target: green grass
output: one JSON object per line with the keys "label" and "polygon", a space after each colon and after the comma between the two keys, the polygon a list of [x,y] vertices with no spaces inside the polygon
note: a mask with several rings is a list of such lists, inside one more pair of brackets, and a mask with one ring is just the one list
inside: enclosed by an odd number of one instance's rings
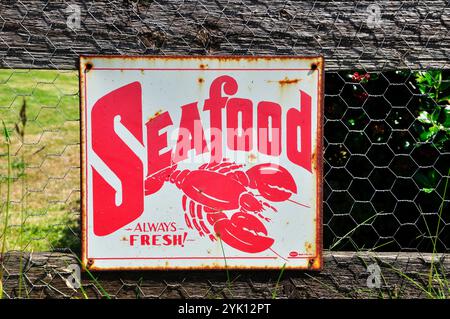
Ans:
{"label": "green grass", "polygon": [[[388,268],[399,276],[405,279],[405,281],[423,293],[426,298],[433,299],[450,299],[450,282],[446,275],[447,270],[442,266],[437,249],[437,245],[441,231],[443,226],[440,222],[443,216],[445,203],[447,196],[448,186],[450,178],[447,177],[442,195],[442,200],[438,213],[439,220],[435,229],[430,229],[422,211],[420,211],[427,229],[428,235],[431,239],[433,249],[431,255],[430,265],[427,273],[417,273],[418,278],[414,278],[401,269],[396,268],[390,264],[384,264],[385,267]],[[392,299],[401,297],[395,286],[393,290],[387,290],[387,296],[384,294],[382,289],[358,289],[368,294],[377,294],[377,297],[381,299],[388,298]],[[334,243],[330,248],[330,251],[337,246],[341,241],[349,236],[357,229],[368,222],[372,217],[358,225],[341,238],[338,242]],[[358,247],[350,240],[357,255],[362,252],[372,252],[384,245],[390,243],[385,243],[377,247],[370,249],[366,249]],[[381,271],[382,286],[387,286],[386,279]],[[359,261],[363,262],[367,269],[368,265],[362,257]],[[372,261],[377,264],[376,252]],[[447,174],[450,177],[450,168]]]}
{"label": "green grass", "polygon": [[[8,202],[10,213],[5,239],[5,250],[48,251],[57,248],[69,247],[75,250],[79,249],[79,240],[75,234],[78,228],[80,187],[79,178],[79,105],[77,71],[26,70],[0,70],[0,119],[4,121],[11,137],[10,149],[11,161],[11,188],[10,201],[6,200],[7,153],[6,144],[2,143],[0,147],[0,199],[2,204],[0,208],[0,222],[5,219],[5,203]],[[23,137],[15,126],[23,124],[21,113],[24,101],[26,102],[26,129]]]}
{"label": "green grass", "polygon": [[[439,217],[437,227],[433,236],[433,230],[430,229],[424,217],[424,220],[428,233],[431,238],[433,249],[431,257],[430,268],[427,274],[419,274],[423,278],[427,278],[426,283],[424,283],[409,276],[403,272],[397,269],[394,269],[397,273],[417,288],[424,292],[427,297],[433,299],[450,299],[450,282],[446,276],[446,269],[442,266],[437,254],[437,243],[441,230],[441,224],[440,222],[443,214],[443,210],[447,193],[449,180],[448,176],[446,179],[444,190],[442,196],[442,202],[438,214]],[[450,168],[447,174],[450,177]],[[423,217],[422,210],[421,212]]]}
{"label": "green grass", "polygon": [[[10,146],[10,135],[3,120],[2,119],[3,130],[3,134],[5,139],[7,163],[7,174],[6,178],[7,190],[6,196],[5,211],[3,215],[3,219],[2,223],[3,227],[1,235],[1,245],[0,252],[1,252],[0,256],[3,262],[4,255],[6,250],[6,233],[8,229],[10,200],[11,188],[11,169]],[[3,267],[0,267],[0,299],[4,298],[3,297]]]}
{"label": "green grass", "polygon": [[36,134],[41,132],[44,127],[46,130],[65,129],[65,121],[75,121],[79,119],[78,77],[76,72],[70,71],[23,70],[0,70],[0,109],[1,115],[8,127],[16,122],[19,117],[19,113],[23,98],[26,98],[28,107],[27,109],[28,117],[30,121],[28,126],[29,134]]}
{"label": "green grass", "polygon": [[[73,250],[80,250],[79,238],[72,232],[77,232],[79,225],[76,216],[71,216],[62,210],[59,211],[49,211],[40,216],[28,216],[22,224],[20,220],[14,216],[16,212],[12,212],[8,228],[6,232],[6,250],[42,251],[48,251],[60,248],[65,248],[69,247]],[[22,231],[22,237],[20,241],[19,237]]]}
{"label": "green grass", "polygon": [[286,264],[287,263],[283,264],[283,265],[281,269],[275,285],[275,287],[272,293],[272,299],[276,299],[278,295],[278,291],[279,285],[285,270]]}

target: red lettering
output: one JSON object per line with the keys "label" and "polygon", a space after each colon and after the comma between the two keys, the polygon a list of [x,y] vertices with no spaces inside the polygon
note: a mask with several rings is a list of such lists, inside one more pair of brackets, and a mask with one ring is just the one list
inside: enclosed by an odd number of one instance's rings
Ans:
{"label": "red lettering", "polygon": [[152,238],[152,245],[155,246],[160,246],[159,241],[159,237],[161,237],[161,235],[153,235]]}
{"label": "red lettering", "polygon": [[[287,155],[290,161],[306,169],[311,172],[311,96],[303,91],[300,91],[300,111],[293,108],[288,110],[287,115],[287,126],[286,130],[287,134]],[[300,130],[300,148],[298,142],[298,130]]]}
{"label": "red lettering", "polygon": [[211,157],[210,162],[218,163],[222,161],[222,109],[225,107],[228,97],[222,97],[222,87],[225,94],[230,95],[234,95],[237,91],[238,86],[236,81],[234,78],[225,75],[217,78],[212,82],[210,87],[209,98],[204,101],[204,111],[210,111],[211,144]]}
{"label": "red lettering", "polygon": [[149,175],[171,165],[171,151],[168,151],[160,155],[160,150],[164,149],[168,145],[167,140],[167,132],[160,134],[159,133],[161,130],[173,124],[173,123],[168,112],[165,112],[152,119],[146,123],[147,135],[147,144],[148,166],[148,175]]}
{"label": "red lettering", "polygon": [[191,103],[181,107],[182,113],[179,128],[179,135],[177,143],[173,161],[176,163],[185,159],[188,157],[188,150],[195,149],[197,154],[201,154],[208,151],[206,142],[200,117],[197,106],[197,103]]}
{"label": "red lettering", "polygon": [[167,234],[165,235],[163,235],[163,241],[164,241],[163,245],[168,246],[172,245],[172,238],[171,240],[172,236]]}
{"label": "red lettering", "polygon": [[[238,98],[231,98],[227,104],[227,137],[228,147],[232,150],[250,151],[252,149],[253,139],[252,125],[253,119],[253,108],[251,100]],[[241,125],[239,125],[239,116],[241,119]]]}
{"label": "red lettering", "polygon": [[150,245],[150,236],[145,234],[146,235],[141,235],[141,245]]}
{"label": "red lettering", "polygon": [[143,162],[115,132],[115,121],[120,123],[143,145],[141,87],[139,82],[134,82],[109,93],[98,100],[94,105],[91,112],[92,149],[116,176],[121,181],[115,188],[107,182],[106,178],[99,173],[96,168],[92,167],[94,225],[93,230],[96,236],[105,236],[119,229],[139,217],[143,213],[144,203]]}
{"label": "red lettering", "polygon": [[[175,152],[169,150],[161,153],[169,144],[167,132],[160,132],[174,124],[167,111],[145,123],[147,134],[147,154],[148,176],[144,177],[144,167],[141,159],[124,140],[132,137],[143,146],[142,99],[141,86],[137,81],[108,93],[98,100],[92,108],[91,115],[92,149],[105,165],[92,167],[94,221],[93,225],[94,235],[104,236],[112,233],[140,217],[144,208],[144,178],[145,180],[145,194],[149,195],[158,191],[165,183],[164,179],[153,177],[161,170],[188,158],[188,153],[194,149],[196,155],[209,152],[198,108],[198,102],[181,105],[181,115]],[[286,111],[286,146],[282,147],[282,137],[283,112],[280,104],[268,101],[259,102],[257,108],[257,148],[260,153],[272,156],[279,156],[286,148],[286,155],[291,162],[311,172],[312,132],[311,96],[300,90],[300,109],[292,108]],[[226,126],[226,146],[233,151],[244,151],[248,152],[253,150],[253,100],[234,97],[238,90],[237,81],[230,76],[220,76],[211,83],[208,97],[204,103],[203,111],[209,111],[211,135],[211,162],[220,163],[223,159],[223,126]],[[183,237],[154,236],[142,235],[141,245],[160,245],[160,241],[169,245],[184,245]],[[136,225],[135,231],[175,231],[176,227],[170,223],[150,224]],[[222,125],[222,112],[226,107],[226,125]],[[130,245],[134,245],[137,239],[130,235]]]}
{"label": "red lettering", "polygon": [[136,239],[135,237],[139,236],[137,235],[130,235],[130,246],[134,246],[134,243]]}
{"label": "red lettering", "polygon": [[271,102],[263,101],[258,104],[258,151],[264,154],[275,156],[279,156],[281,153],[281,115],[282,113],[280,104]]}

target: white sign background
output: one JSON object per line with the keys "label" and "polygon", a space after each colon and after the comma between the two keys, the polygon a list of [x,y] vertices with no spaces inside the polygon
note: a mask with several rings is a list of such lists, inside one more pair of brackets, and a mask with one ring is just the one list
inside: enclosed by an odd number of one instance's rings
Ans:
{"label": "white sign background", "polygon": [[[279,268],[286,264],[285,268],[304,269],[318,269],[322,268],[321,239],[321,160],[312,164],[312,173],[288,160],[285,149],[286,111],[291,108],[300,109],[300,89],[312,97],[312,157],[321,159],[321,141],[323,62],[322,58],[237,58],[217,59],[213,57],[185,58],[168,58],[146,57],[137,58],[105,57],[86,57],[80,58],[80,84],[82,111],[83,161],[83,261],[92,270],[135,269],[160,269],[225,268],[225,262],[229,268]],[[226,136],[223,137],[224,157],[245,165],[244,170],[261,163],[276,163],[287,169],[296,181],[298,192],[290,198],[309,207],[302,206],[290,201],[270,202],[279,212],[268,209],[262,213],[271,222],[264,222],[270,236],[276,240],[269,249],[259,253],[244,253],[218,240],[213,242],[206,237],[200,237],[197,231],[186,226],[182,204],[182,191],[168,181],[157,193],[145,197],[143,214],[133,222],[107,236],[96,236],[93,231],[92,174],[92,165],[101,160],[92,150],[91,131],[91,108],[101,97],[125,85],[138,81],[142,88],[143,123],[156,114],[168,111],[174,124],[167,129],[169,149],[175,147],[182,105],[198,101],[198,108],[209,145],[209,112],[203,112],[203,101],[208,98],[211,81],[222,75],[229,75],[238,81],[238,92],[233,96],[253,100],[253,121],[255,130],[252,152],[230,151],[226,146]],[[257,138],[256,129],[257,117],[256,104],[262,100],[276,102],[282,106],[282,156],[275,157],[262,154],[257,151]],[[136,233],[125,229],[134,229],[137,223],[176,222],[177,233],[188,232],[184,246],[130,246],[129,236]],[[209,154],[196,155],[192,150],[187,160],[178,163],[178,169],[196,170],[201,164],[209,162]],[[140,153],[146,175],[146,151]],[[299,79],[294,83],[279,85],[285,79]],[[222,127],[226,127],[225,108],[222,114]],[[143,143],[147,143],[145,127]],[[311,64],[318,66],[312,71]],[[123,140],[130,146],[132,141]]]}

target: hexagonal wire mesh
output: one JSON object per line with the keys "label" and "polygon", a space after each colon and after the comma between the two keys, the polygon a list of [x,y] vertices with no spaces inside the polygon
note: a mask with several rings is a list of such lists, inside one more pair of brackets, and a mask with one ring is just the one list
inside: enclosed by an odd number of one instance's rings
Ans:
{"label": "hexagonal wire mesh", "polygon": [[[420,89],[421,73],[409,71],[391,71],[379,73],[338,72],[327,74],[325,89],[325,161],[324,202],[325,243],[339,249],[375,249],[387,251],[431,251],[434,246],[432,240],[438,232],[436,247],[439,251],[448,252],[450,242],[448,213],[439,217],[439,212],[448,210],[448,198],[443,201],[445,184],[448,174],[449,145],[448,135],[435,135],[434,139],[424,133],[432,124],[422,118],[425,112],[437,109],[441,113],[446,106],[438,106],[428,92],[423,95]],[[443,80],[450,81],[449,73],[443,72]],[[348,239],[342,240],[343,235]]]}
{"label": "hexagonal wire mesh", "polygon": [[[448,137],[448,120],[449,72],[428,73],[439,78],[440,90],[433,87],[420,88],[421,74],[411,70],[370,72],[361,69],[326,73],[325,94],[324,229],[324,247],[336,250],[351,250],[372,249],[380,251],[432,251],[435,243],[437,251],[448,252],[450,247],[450,221],[447,213],[439,217],[439,211],[448,212],[449,197],[443,198],[449,168],[450,152]],[[60,70],[49,61],[46,65],[54,70],[16,69],[9,64],[37,65],[45,60],[45,55],[32,55],[25,49],[29,43],[38,46],[39,40],[29,30],[37,27],[24,18],[43,14],[44,42],[54,49],[48,50],[55,63],[66,54],[76,56],[77,50],[60,41],[61,50],[53,43],[62,40],[52,33],[67,26],[56,23],[55,10],[50,2],[28,7],[19,1],[12,6],[4,7],[0,17],[3,43],[0,76],[0,115],[11,135],[10,150],[3,141],[0,156],[0,174],[1,220],[4,226],[8,180],[11,190],[8,224],[2,239],[6,239],[6,250],[45,251],[64,249],[80,251],[79,223],[80,194],[78,77],[76,72]],[[126,47],[128,53],[159,53],[210,54],[216,50],[236,54],[259,54],[269,52],[296,54],[304,35],[295,30],[296,9],[294,3],[286,1],[278,13],[269,5],[258,11],[258,6],[246,2],[225,4],[210,14],[222,22],[211,26],[206,14],[203,20],[191,21],[182,5],[164,6],[155,1],[151,5],[153,9],[140,12],[138,4],[129,23],[142,23],[148,28],[150,16],[162,18],[153,33],[128,27],[119,19],[107,24],[124,36],[139,38],[134,47]],[[99,53],[122,53],[120,41],[96,39],[95,33],[81,32],[74,40],[86,41],[91,45],[79,49]],[[252,31],[253,24],[267,24],[266,31],[275,28],[275,20],[286,26],[286,34],[268,31],[258,39]],[[90,3],[85,24],[101,21],[105,4]],[[171,30],[181,23],[189,30],[195,28],[195,41],[179,39]],[[202,13],[209,10],[209,4],[196,1],[189,11]],[[237,4],[246,12],[238,22],[232,8]],[[160,13],[166,10],[178,18],[173,25]],[[315,43],[310,52],[328,53]],[[20,36],[17,44],[8,41],[8,34]],[[14,19],[18,20],[18,31],[11,31]],[[237,34],[233,28],[241,24],[245,28]],[[11,161],[11,172],[6,171],[8,156]],[[112,9],[119,5],[113,1],[108,1]],[[113,16],[117,13],[107,11],[104,16]],[[20,13],[21,17],[13,17],[12,11]],[[320,29],[311,22],[312,31]],[[283,42],[286,36],[293,41]],[[117,14],[127,14],[119,10]]]}
{"label": "hexagonal wire mesh", "polygon": [[[449,142],[437,144],[420,138],[424,125],[418,118],[432,98],[418,91],[415,72],[403,72],[363,73],[371,76],[363,82],[355,79],[354,70],[326,74],[325,96],[324,238],[324,247],[345,250],[377,248],[384,251],[412,250],[427,251],[432,249],[432,238],[439,226],[438,250],[445,251],[449,248],[449,219],[438,220],[438,213],[441,206],[449,160]],[[69,71],[12,70],[0,70],[2,117],[11,133],[12,188],[11,209],[7,249],[26,249],[35,251],[62,248],[78,249],[80,185],[79,176],[79,122],[77,73]],[[5,210],[7,166],[2,164],[2,209]],[[6,164],[6,149],[4,144],[1,155],[2,163]],[[23,240],[17,240],[20,234]]]}

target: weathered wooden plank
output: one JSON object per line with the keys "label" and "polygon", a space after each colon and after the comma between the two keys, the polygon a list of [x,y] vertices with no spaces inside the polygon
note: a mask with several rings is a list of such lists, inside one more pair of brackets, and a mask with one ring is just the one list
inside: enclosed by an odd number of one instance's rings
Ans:
{"label": "weathered wooden plank", "polygon": [[[447,1],[377,1],[381,15],[381,21],[372,18],[377,16],[366,11],[373,1],[296,1],[282,0],[262,1],[236,0],[198,1],[152,1],[148,0],[134,1],[114,0],[88,1],[74,0],[69,2],[61,1],[24,0],[20,1],[2,0],[0,4],[0,67],[75,69],[79,54],[173,55],[177,54],[198,55],[241,54],[250,55],[309,55],[324,54],[327,70],[364,68],[381,70],[405,68],[417,69],[430,67],[448,68],[450,56],[450,7]],[[66,22],[76,4],[80,10],[80,29],[70,29]]]}
{"label": "weathered wooden plank", "polygon": [[[278,271],[230,271],[231,281],[228,285],[226,271],[184,271],[110,272],[95,273],[100,285],[111,297],[119,298],[270,298],[275,290],[277,298],[422,298],[428,295],[405,277],[407,276],[427,288],[432,255],[416,253],[381,253],[327,252],[324,257],[325,263],[324,270],[318,274],[298,271],[286,271],[277,287]],[[3,263],[5,274],[4,287],[7,297],[17,297],[19,293],[20,258],[22,258],[24,284],[20,296],[34,298],[84,298],[80,289],[74,290],[68,287],[64,281],[70,274],[68,265],[77,263],[75,256],[65,253],[41,253],[33,254],[17,252],[10,252],[5,255]],[[92,281],[88,274],[82,273],[83,286],[89,298],[97,298],[103,296],[100,287]],[[379,289],[368,287],[367,281],[370,274],[367,267],[372,264],[378,264],[381,270],[381,285]],[[434,255],[434,266],[449,278],[450,262],[449,255]]]}

